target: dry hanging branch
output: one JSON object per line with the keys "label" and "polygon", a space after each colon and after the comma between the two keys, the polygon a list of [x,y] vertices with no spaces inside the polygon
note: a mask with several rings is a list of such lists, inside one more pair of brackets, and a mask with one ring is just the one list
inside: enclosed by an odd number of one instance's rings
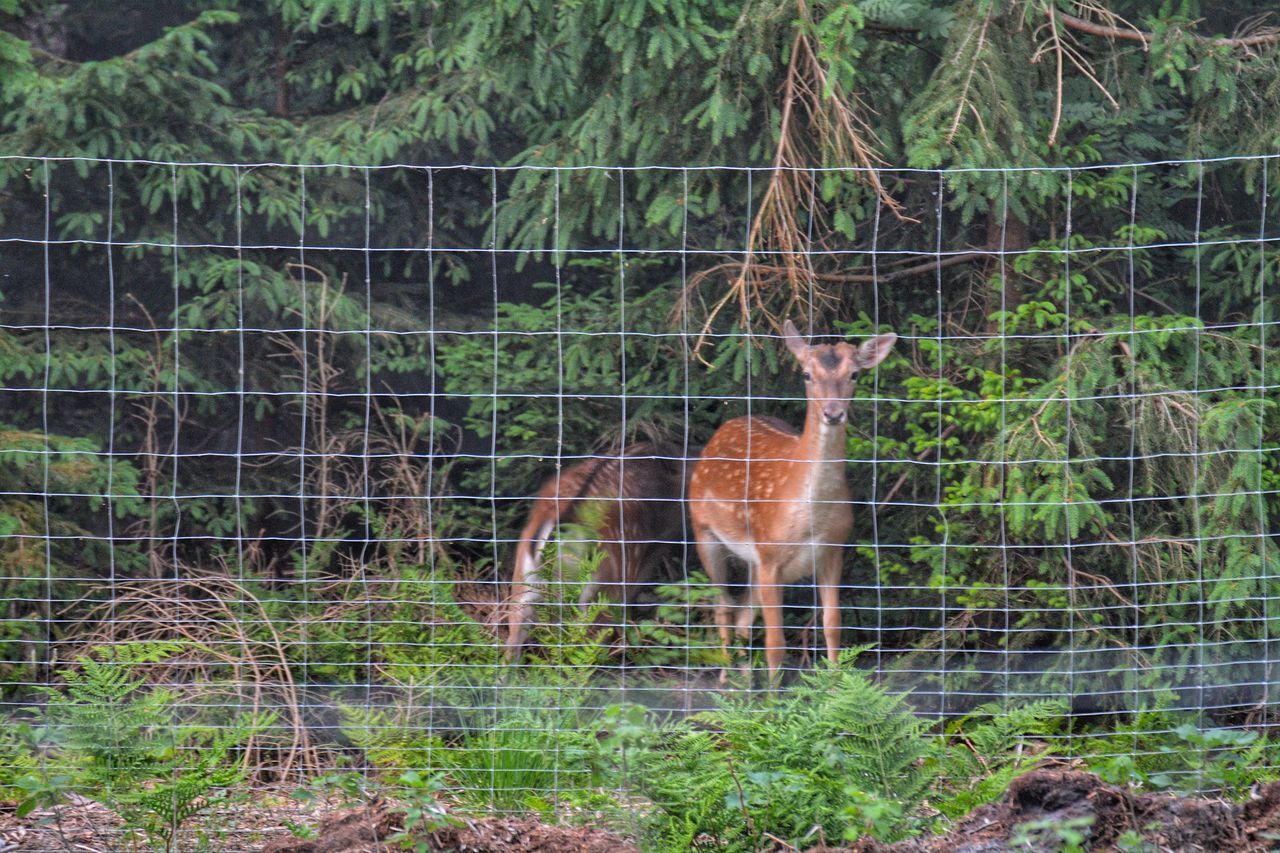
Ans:
{"label": "dry hanging branch", "polygon": [[[1060,129],[1064,98],[1063,88],[1064,66],[1068,62],[1079,72],[1089,79],[1114,109],[1119,109],[1119,103],[1099,79],[1091,64],[1067,33],[1059,29],[1060,14],[1049,1],[1043,8],[1046,14],[1046,22],[1040,29],[1048,29],[1048,35],[1037,48],[1031,59],[1032,64],[1038,64],[1046,54],[1052,54],[1055,60],[1056,70],[1054,113],[1051,129],[1047,141],[1048,145],[1054,146]],[[1123,20],[1109,13],[1105,13],[1115,20]],[[1116,30],[1129,33],[1137,30]]]}
{"label": "dry hanging branch", "polygon": [[[1142,44],[1145,50],[1154,39],[1154,34],[1140,30],[1126,21],[1124,28],[1109,24],[1104,24],[1058,11],[1055,16],[1067,27],[1085,33],[1110,39],[1134,41]],[[1242,48],[1259,47],[1280,43],[1280,28],[1257,26],[1252,35],[1233,37],[1211,37],[1194,34],[1188,34],[1192,39],[1215,47]],[[1089,10],[1093,12],[1104,12],[1109,19],[1120,20],[1118,16],[1090,5]],[[1252,19],[1252,24],[1259,25],[1265,16]]]}
{"label": "dry hanging branch", "polygon": [[[781,89],[779,135],[768,184],[750,228],[743,258],[706,269],[691,278],[678,310],[687,312],[695,295],[708,280],[731,274],[728,289],[707,307],[694,352],[698,356],[719,314],[736,303],[741,325],[748,328],[753,311],[760,311],[768,324],[778,325],[778,316],[786,316],[798,302],[810,301],[812,307],[836,300],[814,285],[826,279],[814,271],[810,251],[810,223],[819,224],[823,217],[818,208],[811,165],[815,161],[845,164],[873,189],[882,204],[897,216],[903,217],[901,206],[886,190],[876,169],[884,163],[873,150],[874,132],[849,102],[829,95],[830,82],[809,35],[812,27],[801,27],[793,40],[786,76]],[[770,311],[769,303],[785,293],[785,303],[780,310]],[[773,262],[761,266],[757,258],[767,254]],[[807,21],[808,9],[800,3],[799,14]],[[806,141],[816,137],[816,153]]]}

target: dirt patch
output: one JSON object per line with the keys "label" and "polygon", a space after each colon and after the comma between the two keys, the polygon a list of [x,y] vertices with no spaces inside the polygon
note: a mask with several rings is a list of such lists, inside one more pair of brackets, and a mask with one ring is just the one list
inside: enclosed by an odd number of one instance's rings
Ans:
{"label": "dirt patch", "polygon": [[[320,805],[318,813],[308,813],[297,803],[273,793],[202,817],[201,826],[186,827],[176,849],[213,849],[225,853],[391,853],[402,848],[387,840],[402,829],[402,810],[380,799],[364,807],[333,810],[330,805]],[[127,841],[119,818],[103,805],[74,795],[56,809],[37,810],[19,819],[10,804],[0,803],[0,853],[68,853],[111,853],[140,846]],[[532,818],[488,818],[471,820],[461,819],[459,825],[440,830],[429,836],[430,849],[477,853],[516,851],[520,853],[628,853],[639,849],[612,833],[586,827],[548,825]],[[310,827],[298,838],[289,828]]]}
{"label": "dirt patch", "polygon": [[0,810],[0,853],[12,851],[32,851],[36,853],[47,851],[81,850],[86,851],[109,850],[118,845],[122,834],[120,818],[101,804],[72,794],[66,805],[58,809],[36,809],[24,818],[18,818],[7,810]]}
{"label": "dirt patch", "polygon": [[[113,853],[117,851],[150,849],[139,834],[131,838],[119,816],[102,804],[72,793],[56,807],[37,809],[21,817],[16,814],[16,802],[0,802],[0,853],[19,851],[23,853]],[[191,818],[180,831],[174,845],[177,850],[213,849],[223,853],[256,853],[271,839],[291,836],[289,826],[307,824],[334,810],[336,805],[305,806],[289,797],[285,789],[264,788],[249,802],[240,799],[211,804],[208,812]]]}
{"label": "dirt patch", "polygon": [[535,820],[507,818],[469,821],[463,826],[438,831],[431,836],[433,849],[465,851],[469,853],[487,853],[491,851],[520,851],[524,853],[552,853],[557,850],[567,853],[630,853],[639,849],[606,831],[584,827],[544,825]]}
{"label": "dirt patch", "polygon": [[1262,788],[1255,799],[1240,805],[1217,799],[1179,797],[1168,794],[1139,794],[1105,783],[1092,774],[1070,770],[1036,770],[1016,779],[998,802],[977,809],[948,834],[886,845],[866,840],[851,848],[859,853],[991,853],[1015,849],[1010,841],[1019,839],[1018,850],[1055,851],[1064,847],[1064,831],[1082,834],[1084,848],[1093,851],[1116,850],[1119,839],[1135,832],[1151,849],[1177,851],[1270,851],[1280,845],[1280,782]]}
{"label": "dirt patch", "polygon": [[393,812],[381,801],[375,801],[367,806],[331,815],[323,819],[313,838],[280,838],[267,843],[262,849],[262,853],[357,853],[387,849],[381,842],[401,828],[399,815]]}
{"label": "dirt patch", "polygon": [[[437,830],[429,835],[430,849],[456,851],[460,853],[486,853],[502,851],[531,853],[627,853],[638,849],[612,834],[592,828],[548,825],[534,819],[491,818],[463,821],[457,826]],[[311,839],[278,839],[263,848],[262,853],[379,853],[393,849],[384,843],[389,836],[401,830],[400,815],[380,802],[370,806],[326,818]]]}

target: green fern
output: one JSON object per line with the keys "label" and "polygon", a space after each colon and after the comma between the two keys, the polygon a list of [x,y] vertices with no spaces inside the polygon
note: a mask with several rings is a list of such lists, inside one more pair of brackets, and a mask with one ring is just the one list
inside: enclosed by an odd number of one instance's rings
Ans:
{"label": "green fern", "polygon": [[457,601],[453,582],[438,569],[425,566],[402,567],[390,598],[395,604],[388,617],[375,627],[374,642],[385,663],[385,672],[392,683],[407,685],[432,685],[462,680],[490,684],[495,676],[498,659],[497,649],[489,630],[475,621]]}
{"label": "green fern", "polygon": [[40,771],[46,779],[58,778],[59,791],[36,779],[23,787],[52,800],[64,789],[77,791],[115,810],[124,820],[126,831],[141,833],[170,850],[180,827],[191,817],[207,809],[244,778],[245,769],[232,753],[276,721],[273,714],[242,717],[220,725],[202,725],[182,719],[178,694],[170,689],[149,686],[138,672],[138,666],[161,662],[190,647],[189,643],[128,643],[94,650],[77,658],[77,667],[61,670],[63,688],[40,688],[47,697],[46,757]]}
{"label": "green fern", "polygon": [[893,819],[877,822],[872,832],[885,842],[906,836],[910,830],[909,815],[924,801],[936,772],[928,721],[917,718],[902,698],[886,693],[852,665],[859,648],[842,654],[841,663],[802,675],[798,684],[782,695],[759,701],[722,698],[718,709],[700,714],[658,735],[633,759],[638,768],[628,776],[640,795],[654,803],[651,829],[668,842],[687,849],[700,834],[715,837],[729,849],[754,849],[770,836],[797,846],[816,843],[820,837],[858,837],[867,828],[851,802],[892,803]]}
{"label": "green fern", "polygon": [[578,603],[585,586],[595,574],[606,554],[596,543],[605,505],[600,501],[584,502],[578,511],[579,521],[562,523],[556,536],[548,541],[543,556],[545,577],[556,579],[543,583],[542,598],[535,608],[536,616],[530,632],[531,644],[537,651],[528,658],[535,666],[521,668],[522,677],[540,684],[583,688],[600,667],[608,663],[611,654],[607,638],[598,628],[613,608],[608,604],[593,601],[584,608]]}
{"label": "green fern", "polygon": [[353,746],[363,751],[368,762],[375,767],[399,771],[407,768],[424,769],[436,766],[438,757],[446,748],[444,741],[437,735],[391,711],[344,705],[341,709],[342,716],[341,731]]}
{"label": "green fern", "polygon": [[23,795],[18,781],[42,769],[39,754],[43,731],[26,723],[20,723],[14,720],[6,720],[4,725],[0,725],[0,799],[19,799]]}
{"label": "green fern", "polygon": [[982,705],[946,726],[946,748],[937,753],[939,783],[930,804],[947,817],[958,818],[1000,796],[1012,780],[1053,751],[1053,736],[1059,733],[1069,710],[1062,700],[1050,699],[1010,707],[998,702]]}
{"label": "green fern", "polygon": [[137,665],[162,661],[183,647],[174,643],[133,643],[96,649],[76,659],[78,667],[61,670],[64,688],[37,688],[48,697],[46,712],[50,740],[59,746],[59,754],[74,756],[82,777],[109,794],[122,786],[127,788],[151,769],[162,765],[172,755],[172,740],[164,734],[174,725],[173,710],[177,703],[177,694],[165,688],[144,689],[147,682],[135,674]]}
{"label": "green fern", "polygon": [[[206,811],[217,802],[227,798],[235,786],[244,781],[246,774],[244,766],[234,762],[230,752],[274,721],[269,715],[237,721],[232,726],[211,733],[186,726],[178,732],[187,742],[168,764],[150,778],[118,795],[114,806],[124,819],[126,826],[140,828],[150,840],[162,842],[166,850],[171,849],[182,826],[191,818]],[[198,756],[192,764],[186,764],[192,754]]]}

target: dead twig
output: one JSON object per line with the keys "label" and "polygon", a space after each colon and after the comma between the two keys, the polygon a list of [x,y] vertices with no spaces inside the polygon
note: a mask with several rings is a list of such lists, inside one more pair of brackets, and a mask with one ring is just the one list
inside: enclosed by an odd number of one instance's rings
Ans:
{"label": "dead twig", "polygon": [[[87,634],[86,647],[141,641],[183,640],[204,658],[204,662],[185,660],[167,670],[164,662],[147,666],[166,684],[188,684],[193,691],[249,690],[245,701],[251,714],[276,709],[283,717],[291,737],[283,749],[271,749],[280,762],[271,769],[277,776],[288,777],[297,762],[303,771],[313,771],[323,766],[303,716],[303,700],[299,687],[294,682],[286,643],[277,630],[271,614],[249,589],[230,577],[198,572],[186,567],[181,580],[116,581],[112,587],[89,592],[108,600],[83,615],[84,624],[98,626]],[[245,764],[260,748],[251,741],[245,748]],[[248,629],[258,625],[259,637]]]}
{"label": "dead twig", "polygon": [[[1080,32],[1115,40],[1124,40],[1138,42],[1147,50],[1154,39],[1154,34],[1140,30],[1131,24],[1126,27],[1110,26],[1074,16],[1057,10],[1056,16],[1064,25]],[[1193,40],[1216,47],[1239,48],[1247,48],[1273,45],[1280,41],[1280,28],[1266,27],[1252,35],[1237,37],[1212,37],[1191,33],[1186,34]]]}

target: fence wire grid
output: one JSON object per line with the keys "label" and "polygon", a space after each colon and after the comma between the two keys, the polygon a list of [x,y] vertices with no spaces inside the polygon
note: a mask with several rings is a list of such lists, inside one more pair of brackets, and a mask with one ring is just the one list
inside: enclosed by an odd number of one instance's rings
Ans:
{"label": "fence wire grid", "polygon": [[[1093,720],[1127,721],[1137,750],[1148,710],[1188,710],[1209,726],[1268,726],[1274,718],[1280,621],[1280,442],[1275,157],[1061,168],[954,171],[881,169],[878,179],[904,208],[887,208],[855,169],[789,173],[802,195],[784,234],[767,191],[779,171],[733,168],[527,168],[234,164],[3,157],[0,238],[0,670],[5,714],[38,718],[87,659],[173,693],[186,715],[231,732],[262,779],[301,778],[340,763],[380,771],[437,770],[499,812],[532,791],[553,798],[589,784],[540,741],[512,733],[587,730],[606,708],[633,701],[679,716],[713,707],[717,696],[767,693],[762,622],[722,651],[708,580],[678,493],[662,559],[641,558],[635,587],[578,606],[610,543],[601,532],[617,492],[581,490],[537,556],[538,596],[518,662],[505,657],[516,549],[540,488],[588,471],[596,486],[655,462],[688,472],[719,425],[747,413],[804,424],[805,382],[779,331],[788,317],[816,344],[897,333],[888,358],[856,379],[844,451],[855,526],[842,550],[840,643],[855,665],[931,720],[1055,700],[1065,720],[1062,755]],[[817,588],[809,576],[787,587],[782,690],[825,656]],[[1053,211],[1052,221],[1024,221],[1031,198]]]}

